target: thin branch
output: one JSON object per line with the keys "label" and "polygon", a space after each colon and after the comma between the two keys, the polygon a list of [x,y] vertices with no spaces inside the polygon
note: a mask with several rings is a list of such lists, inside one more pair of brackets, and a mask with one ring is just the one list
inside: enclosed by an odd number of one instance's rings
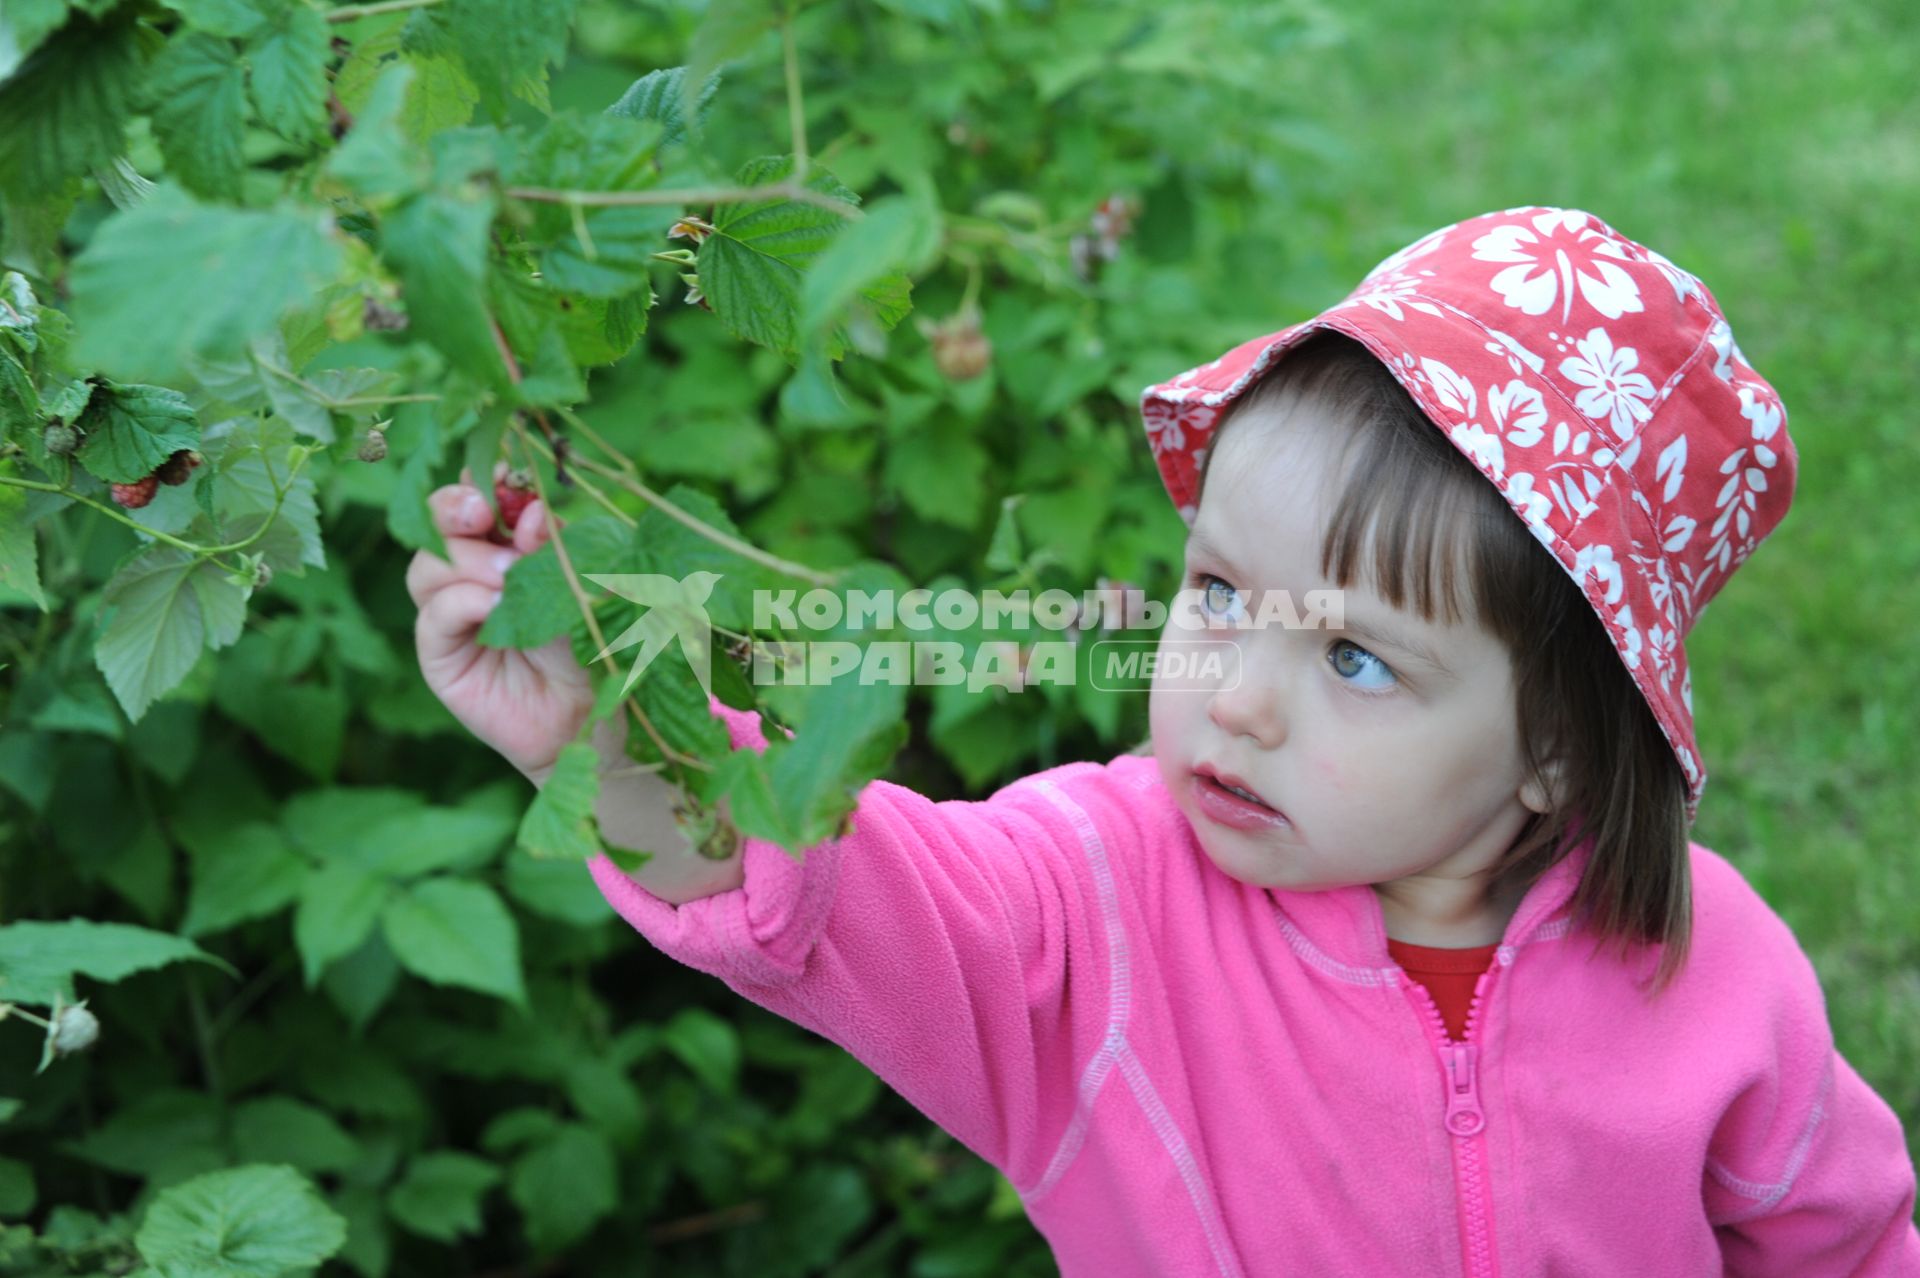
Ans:
{"label": "thin branch", "polygon": [[613,469],[591,458],[576,456],[573,460],[576,468],[589,470],[630,491],[689,529],[740,556],[784,575],[795,577],[824,588],[830,588],[837,582],[837,577],[773,555],[708,524],[677,506],[632,476]]}
{"label": "thin branch", "polygon": [[628,456],[608,443],[587,421],[571,409],[563,406],[558,408],[558,412],[578,434],[582,435],[612,458],[628,474],[638,477],[638,469]]}
{"label": "thin branch", "polygon": [[[576,475],[574,479],[575,486],[629,527],[637,526],[638,519],[612,502],[600,489]],[[539,454],[550,462],[555,462],[555,456],[551,447],[529,435],[523,435],[523,439]],[[575,461],[577,466],[579,460],[576,454]]]}
{"label": "thin branch", "polygon": [[[542,502],[546,518],[550,521],[551,541],[568,587],[596,645],[603,653],[601,660],[616,677],[620,677],[620,670],[611,653],[606,653],[607,644],[590,600],[581,584],[566,547],[537,467],[529,467],[538,499]],[[665,757],[673,762],[703,771],[712,771],[703,761],[680,753],[668,745],[639,706],[629,696],[622,701]],[[533,444],[523,425],[516,416],[513,428],[524,446],[531,448]]]}
{"label": "thin branch", "polygon": [[737,1204],[710,1212],[663,1223],[652,1227],[649,1232],[649,1240],[655,1244],[668,1243],[755,1221],[762,1218],[767,1210],[762,1202],[755,1200]]}
{"label": "thin branch", "polygon": [[797,186],[805,183],[809,170],[809,159],[802,94],[798,66],[794,18],[790,9],[782,20],[785,68],[785,77],[794,159],[794,167],[790,182]]}
{"label": "thin branch", "polygon": [[323,16],[330,23],[344,23],[358,20],[362,18],[435,6],[443,0],[382,0],[382,2],[334,9]]}
{"label": "thin branch", "polygon": [[864,211],[853,205],[790,181],[765,186],[653,189],[634,191],[596,191],[525,187],[507,187],[504,192],[508,197],[525,201],[600,207],[742,203],[782,198],[826,209],[851,220],[859,220],[865,216]]}

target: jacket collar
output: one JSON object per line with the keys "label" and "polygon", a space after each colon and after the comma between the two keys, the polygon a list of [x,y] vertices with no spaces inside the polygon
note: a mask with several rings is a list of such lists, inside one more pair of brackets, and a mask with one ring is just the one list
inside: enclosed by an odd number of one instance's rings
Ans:
{"label": "jacket collar", "polygon": [[[1396,967],[1388,951],[1382,906],[1372,887],[1364,884],[1316,891],[1267,890],[1296,950],[1304,943],[1329,962],[1321,965],[1332,974],[1371,983],[1364,975],[1370,970]],[[1499,962],[1511,962],[1515,952],[1550,926],[1554,936],[1564,930],[1556,925],[1568,915],[1569,904],[1592,852],[1591,840],[1583,840],[1549,869],[1526,892],[1503,932]],[[1302,956],[1312,961],[1316,956],[1304,952]]]}

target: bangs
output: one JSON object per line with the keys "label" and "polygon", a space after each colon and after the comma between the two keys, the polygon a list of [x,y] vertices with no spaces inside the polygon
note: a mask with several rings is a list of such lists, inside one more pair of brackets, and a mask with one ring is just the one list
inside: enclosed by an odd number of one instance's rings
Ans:
{"label": "bangs", "polygon": [[[1435,426],[1391,374],[1349,337],[1322,331],[1292,350],[1218,422],[1206,462],[1218,452],[1220,433],[1241,413],[1257,414],[1279,425],[1309,409],[1327,419],[1348,425],[1335,453],[1344,478],[1336,494],[1321,551],[1321,573],[1344,589],[1362,583],[1393,606],[1451,626],[1475,619],[1509,643],[1518,641],[1525,621],[1513,588],[1546,572],[1561,573],[1485,476]],[[1204,493],[1205,465],[1198,479]]]}

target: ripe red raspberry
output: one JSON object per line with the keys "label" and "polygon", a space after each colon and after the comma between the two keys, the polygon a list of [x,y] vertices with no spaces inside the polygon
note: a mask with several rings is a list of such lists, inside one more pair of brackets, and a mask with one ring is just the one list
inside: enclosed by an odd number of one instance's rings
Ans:
{"label": "ripe red raspberry", "polygon": [[131,483],[115,483],[111,485],[111,496],[116,503],[127,509],[137,509],[146,506],[152,499],[157,489],[159,481],[157,474],[151,474]]}
{"label": "ripe red raspberry", "polygon": [[525,471],[516,469],[508,472],[495,482],[495,494],[500,511],[501,521],[509,535],[513,532],[526,508],[536,497],[531,478]]}

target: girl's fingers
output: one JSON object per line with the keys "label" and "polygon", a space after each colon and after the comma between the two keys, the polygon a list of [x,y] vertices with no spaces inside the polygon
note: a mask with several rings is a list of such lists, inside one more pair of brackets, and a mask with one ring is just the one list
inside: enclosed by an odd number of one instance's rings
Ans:
{"label": "girl's fingers", "polygon": [[435,525],[444,537],[481,537],[492,527],[493,514],[479,490],[468,484],[444,485],[429,495],[429,506]]}
{"label": "girl's fingers", "polygon": [[530,554],[537,550],[549,540],[551,534],[545,503],[537,499],[526,505],[514,530],[511,544],[520,554]]}
{"label": "girl's fingers", "polygon": [[445,542],[452,560],[443,559],[426,551],[418,551],[409,565],[406,576],[407,588],[417,607],[423,607],[432,596],[457,582],[474,582],[492,590],[502,589],[505,574],[521,556],[521,551],[478,539],[454,537]]}
{"label": "girl's fingers", "polygon": [[416,644],[422,669],[430,675],[447,672],[446,668],[455,663],[464,664],[475,656],[472,638],[491,612],[498,597],[497,590],[474,581],[457,581],[433,593],[421,607],[416,620]]}

